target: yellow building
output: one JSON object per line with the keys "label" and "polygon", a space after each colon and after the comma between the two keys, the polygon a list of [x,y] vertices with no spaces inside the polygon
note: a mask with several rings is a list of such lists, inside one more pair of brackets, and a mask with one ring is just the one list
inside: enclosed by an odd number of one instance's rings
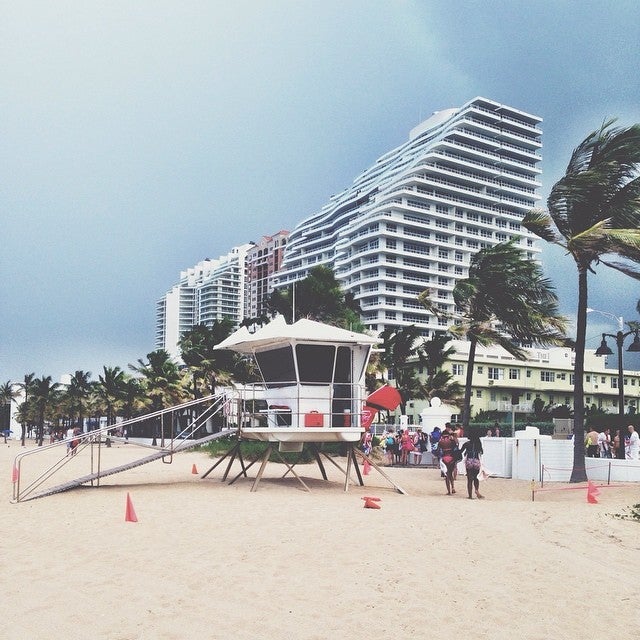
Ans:
{"label": "yellow building", "polygon": [[[539,397],[546,406],[567,405],[573,407],[574,370],[575,352],[567,347],[525,349],[528,355],[527,360],[518,360],[499,346],[484,347],[477,345],[474,367],[471,416],[476,415],[481,409],[512,413],[512,400],[517,395],[516,413],[532,413],[534,400]],[[607,367],[607,358],[596,356],[594,350],[586,350],[585,356],[584,390],[585,406],[589,407],[593,405],[609,413],[618,413],[618,371]],[[468,364],[469,342],[454,340],[450,344],[455,350],[443,367],[453,374],[455,380],[464,387]],[[624,370],[625,414],[633,407],[637,411],[640,404],[640,371]],[[418,423],[420,412],[427,406],[425,401],[415,400],[407,404],[407,413],[412,423]]]}

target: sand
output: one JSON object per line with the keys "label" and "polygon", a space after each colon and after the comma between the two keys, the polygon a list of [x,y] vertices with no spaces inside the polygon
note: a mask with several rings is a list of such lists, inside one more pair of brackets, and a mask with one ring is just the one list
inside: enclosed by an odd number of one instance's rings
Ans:
{"label": "sand", "polygon": [[[432,638],[542,639],[633,636],[639,626],[640,523],[611,517],[640,501],[638,484],[600,490],[599,504],[587,504],[585,490],[539,492],[532,503],[530,482],[491,478],[482,485],[486,500],[467,500],[463,478],[455,496],[447,496],[438,470],[393,468],[387,471],[410,495],[399,495],[375,470],[365,477],[366,487],[353,486],[345,493],[337,470],[327,468],[331,481],[322,481],[315,465],[296,467],[312,489],[308,494],[294,478],[280,479],[284,468],[270,463],[257,492],[250,492],[250,481],[242,480],[230,486],[221,482],[222,464],[205,480],[192,473],[194,464],[201,475],[213,462],[202,452],[181,452],[170,465],[156,462],[104,479],[100,488],[83,488],[18,504],[10,503],[13,456],[24,450],[16,441],[0,446],[4,498],[1,509],[3,610],[0,619],[0,637],[8,640],[29,638],[129,640],[138,639],[307,639]],[[125,460],[132,456],[132,446],[117,445],[109,450],[110,461]],[[139,522],[125,522],[126,494],[130,495]],[[365,494],[380,497],[380,510],[362,508]],[[54,452],[45,452],[37,464],[53,464]]]}

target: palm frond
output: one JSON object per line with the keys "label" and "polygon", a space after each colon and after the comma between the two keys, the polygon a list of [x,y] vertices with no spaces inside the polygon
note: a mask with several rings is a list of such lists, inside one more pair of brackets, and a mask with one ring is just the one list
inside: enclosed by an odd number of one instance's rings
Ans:
{"label": "palm frond", "polygon": [[545,211],[539,209],[535,209],[528,212],[522,220],[521,225],[545,241],[563,246],[562,243],[562,236],[557,233],[555,225],[550,215]]}

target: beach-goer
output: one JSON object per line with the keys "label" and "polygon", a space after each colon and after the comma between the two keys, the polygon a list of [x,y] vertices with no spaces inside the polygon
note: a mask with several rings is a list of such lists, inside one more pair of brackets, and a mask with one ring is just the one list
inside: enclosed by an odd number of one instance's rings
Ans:
{"label": "beach-goer", "polygon": [[457,464],[454,451],[457,447],[457,439],[451,430],[449,426],[445,426],[445,428],[442,432],[439,442],[438,451],[438,456],[444,469],[445,482],[448,495],[455,494],[454,479],[455,468]]}
{"label": "beach-goer", "polygon": [[79,436],[81,432],[80,428],[76,426],[72,431],[72,440],[70,444],[70,452],[73,457],[77,452],[77,448],[80,442],[78,435]]}
{"label": "beach-goer", "polygon": [[599,452],[598,441],[599,434],[596,430],[592,428],[586,435],[585,443],[586,449],[586,453],[587,457],[596,458]]}
{"label": "beach-goer", "polygon": [[473,499],[472,492],[475,487],[475,495],[480,499],[484,498],[479,491],[479,481],[478,476],[481,466],[481,456],[483,452],[482,444],[479,436],[476,431],[471,431],[469,440],[463,444],[460,450],[464,457],[467,480],[468,499]]}
{"label": "beach-goer", "polygon": [[627,459],[637,460],[640,456],[640,437],[636,431],[633,425],[628,425],[627,429],[629,433],[628,441],[628,445],[626,445],[625,451]]}
{"label": "beach-goer", "polygon": [[361,449],[366,456],[370,455],[372,446],[372,436],[371,432],[367,430],[363,435],[361,441]]}
{"label": "beach-goer", "polygon": [[70,425],[66,432],[65,437],[67,441],[67,455],[73,455],[73,448],[72,443],[74,439],[75,431],[74,426]]}
{"label": "beach-goer", "polygon": [[598,436],[598,443],[600,458],[611,458],[611,444],[610,429],[606,427]]}
{"label": "beach-goer", "polygon": [[421,427],[418,427],[413,437],[413,444],[414,448],[412,452],[413,461],[415,465],[419,465],[422,461],[422,454],[428,450],[428,440],[427,435],[423,432]]}
{"label": "beach-goer", "polygon": [[400,440],[400,450],[401,454],[400,463],[403,465],[407,465],[408,461],[408,455],[410,451],[413,451],[414,447],[412,439],[408,429],[404,429],[401,433]]}
{"label": "beach-goer", "polygon": [[387,461],[388,465],[393,465],[394,462],[395,448],[396,443],[394,431],[391,427],[386,433],[385,440],[385,454]]}

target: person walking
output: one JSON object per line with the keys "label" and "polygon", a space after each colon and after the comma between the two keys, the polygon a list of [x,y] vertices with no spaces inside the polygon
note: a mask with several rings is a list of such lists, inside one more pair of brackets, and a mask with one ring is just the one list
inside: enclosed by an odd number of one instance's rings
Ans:
{"label": "person walking", "polygon": [[445,477],[445,482],[448,495],[455,494],[454,477],[455,468],[457,463],[455,458],[454,451],[457,447],[457,441],[448,424],[443,431],[439,440],[438,451],[438,456],[441,463],[441,467]]}
{"label": "person walking", "polygon": [[628,433],[629,431],[628,443],[625,448],[626,457],[627,459],[638,460],[640,455],[640,437],[636,431],[633,425],[628,425]]}
{"label": "person walking", "polygon": [[460,450],[464,457],[467,480],[468,499],[473,499],[472,491],[475,487],[475,495],[480,499],[485,497],[479,493],[479,480],[478,476],[481,468],[481,458],[483,451],[481,440],[477,432],[472,430],[469,440],[463,444]]}

